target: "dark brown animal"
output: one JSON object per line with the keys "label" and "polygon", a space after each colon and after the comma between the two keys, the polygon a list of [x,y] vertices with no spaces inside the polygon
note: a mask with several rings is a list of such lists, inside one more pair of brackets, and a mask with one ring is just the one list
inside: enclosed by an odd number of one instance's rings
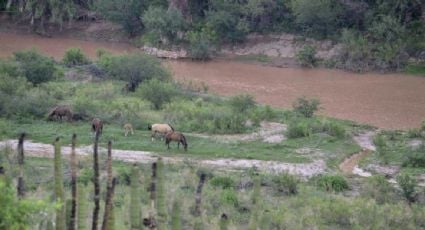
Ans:
{"label": "dark brown animal", "polygon": [[178,144],[178,149],[181,142],[184,147],[185,151],[187,151],[187,149],[188,145],[185,137],[182,133],[172,131],[174,132],[168,132],[165,136],[165,143],[168,147],[169,150],[170,148],[169,143],[172,141],[176,141]]}
{"label": "dark brown animal", "polygon": [[99,133],[99,136],[102,132],[103,128],[103,122],[98,118],[94,118],[92,121],[91,127],[92,125],[92,131],[94,134]]}
{"label": "dark brown animal", "polygon": [[64,116],[65,117],[66,117],[68,121],[72,121],[73,114],[72,113],[72,112],[68,106],[61,105],[54,107],[48,114],[48,120],[54,120],[54,119],[58,120],[62,120]]}

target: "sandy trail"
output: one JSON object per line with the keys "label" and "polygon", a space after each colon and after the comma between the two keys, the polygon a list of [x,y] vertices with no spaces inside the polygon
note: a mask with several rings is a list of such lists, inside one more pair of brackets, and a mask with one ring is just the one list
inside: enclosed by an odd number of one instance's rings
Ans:
{"label": "sandy trail", "polygon": [[[161,156],[165,163],[173,164],[176,163],[182,163],[185,161],[196,163],[201,166],[226,169],[245,169],[255,167],[261,171],[272,173],[288,172],[288,173],[305,177],[310,177],[324,172],[326,168],[326,163],[322,160],[317,160],[310,163],[300,164],[280,162],[278,161],[267,161],[243,159],[230,159],[226,158],[214,159],[202,159],[178,157]],[[151,163],[158,159],[159,155],[153,152],[143,151],[121,150],[113,149],[112,153],[114,161],[115,160],[126,162]],[[25,141],[24,148],[26,156],[49,158],[53,158],[53,146],[49,144],[37,143],[30,141]],[[90,155],[93,151],[92,145],[75,148],[77,155],[84,156]],[[17,144],[17,140],[0,141],[0,149],[9,146],[16,151]],[[70,155],[71,148],[65,145],[62,149],[62,154],[66,156]],[[106,149],[100,147],[98,152],[102,155],[106,155]]]}
{"label": "sandy trail", "polygon": [[370,172],[367,172],[357,166],[361,159],[362,159],[373,152],[374,151],[376,151],[376,147],[373,142],[373,138],[376,132],[370,131],[362,133],[361,133],[353,137],[353,138],[359,146],[363,149],[361,152],[354,154],[351,156],[345,159],[339,166],[340,169],[343,173],[348,174],[353,174],[358,175],[364,177],[368,177],[372,175]]}

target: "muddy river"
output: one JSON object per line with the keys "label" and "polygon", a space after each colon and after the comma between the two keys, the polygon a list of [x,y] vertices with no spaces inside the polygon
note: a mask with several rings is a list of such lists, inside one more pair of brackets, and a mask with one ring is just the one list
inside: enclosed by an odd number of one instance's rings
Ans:
{"label": "muddy river", "polygon": [[[293,100],[302,95],[319,98],[322,103],[321,113],[334,117],[370,124],[381,128],[402,129],[418,127],[421,121],[425,119],[425,77],[410,76],[401,74],[379,74],[375,73],[357,74],[337,70],[319,69],[277,68],[231,61],[222,61],[218,60],[204,63],[185,61],[167,61],[166,65],[170,68],[176,78],[180,80],[189,80],[207,83],[211,92],[226,95],[233,95],[244,92],[253,94],[258,102],[278,107],[290,108]],[[35,48],[47,55],[60,59],[67,48],[72,47],[80,47],[89,57],[94,58],[96,49],[103,48],[113,53],[121,53],[136,50],[131,45],[118,43],[111,43],[92,41],[83,41],[65,38],[43,38],[38,36],[8,33],[0,33],[0,58],[8,57],[16,50]]]}

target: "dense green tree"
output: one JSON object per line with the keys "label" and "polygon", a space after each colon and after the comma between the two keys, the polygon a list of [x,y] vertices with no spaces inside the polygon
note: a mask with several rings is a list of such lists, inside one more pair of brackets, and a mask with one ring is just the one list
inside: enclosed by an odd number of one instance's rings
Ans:
{"label": "dense green tree", "polygon": [[165,103],[167,103],[171,102],[171,99],[178,94],[178,91],[176,87],[173,83],[169,82],[162,82],[156,79],[152,79],[147,82],[142,84],[139,91],[143,98],[146,99],[151,102],[154,108],[158,110],[162,108]]}
{"label": "dense green tree", "polygon": [[[160,80],[164,80],[168,79],[170,75],[158,59],[152,56],[140,53],[133,53],[131,54],[111,57],[106,55],[102,56],[100,64],[108,73],[112,78],[127,81],[127,89],[133,92],[138,86],[143,81],[155,78]],[[107,60],[102,62],[102,59]]]}
{"label": "dense green tree", "polygon": [[53,59],[44,56],[40,54],[34,50],[27,51],[21,51],[14,53],[15,60],[19,63],[19,67],[26,78],[35,85],[52,80],[57,77],[56,73],[56,67]]}
{"label": "dense green tree", "polygon": [[143,28],[142,18],[141,20],[142,13],[145,9],[146,6],[145,1],[135,0],[128,0],[124,1],[120,0],[98,0],[95,5],[98,11],[102,14],[108,19],[121,25],[126,32],[130,35],[135,35],[140,32]]}
{"label": "dense green tree", "polygon": [[325,37],[334,34],[338,31],[338,27],[340,23],[340,17],[343,13],[343,8],[339,1],[335,0],[318,0],[314,1],[306,0],[292,0],[291,5],[292,10],[295,17],[295,22],[304,33],[315,36],[321,37]]}
{"label": "dense green tree", "polygon": [[147,32],[153,33],[155,38],[158,37],[160,38],[162,44],[166,45],[170,43],[173,44],[177,42],[183,38],[179,35],[185,31],[187,26],[182,14],[178,9],[172,7],[167,10],[161,7],[149,7],[149,9],[144,13],[142,18]]}

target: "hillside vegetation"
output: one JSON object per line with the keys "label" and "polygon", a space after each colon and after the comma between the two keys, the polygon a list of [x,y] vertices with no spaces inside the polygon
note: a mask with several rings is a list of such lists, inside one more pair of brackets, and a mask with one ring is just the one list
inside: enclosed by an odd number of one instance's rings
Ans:
{"label": "hillside vegetation", "polygon": [[[425,228],[423,189],[417,186],[417,176],[423,174],[423,148],[424,127],[404,132],[380,132],[374,141],[378,151],[360,164],[386,167],[389,162],[402,169],[400,174],[389,175],[397,180],[400,188],[394,187],[380,171],[368,179],[341,175],[338,166],[345,158],[361,150],[351,136],[372,128],[345,121],[316,116],[321,104],[318,100],[302,97],[295,101],[292,110],[279,110],[257,104],[250,95],[243,94],[228,98],[208,94],[208,86],[186,82],[175,82],[170,74],[156,58],[139,53],[114,56],[100,49],[96,60],[89,60],[80,49],[70,48],[60,63],[41,55],[35,50],[17,52],[14,56],[0,62],[0,139],[14,139],[19,135],[21,140],[16,152],[4,142],[0,152],[0,189],[3,194],[0,199],[0,227],[7,229],[62,229],[74,226],[79,229],[90,229],[94,222],[104,229],[131,229],[152,228],[165,229],[170,226],[174,229],[224,229],[245,228],[252,229],[353,228],[418,229]],[[322,174],[302,178],[283,172],[253,168],[234,170],[199,165],[197,160],[213,158],[270,160],[300,166],[315,162],[323,162]],[[186,135],[189,143],[189,151],[178,150],[174,144],[168,151],[161,141],[152,142],[147,128],[150,123],[169,123]],[[113,162],[114,149],[151,151],[159,156],[183,160],[165,165],[160,157],[154,164]],[[283,137],[273,142],[265,142],[262,138],[245,136],[259,129],[264,122],[279,122],[285,129],[275,134]],[[28,145],[26,139],[55,145],[54,162],[38,149],[41,158],[25,156]],[[61,153],[61,146],[87,146],[93,142],[103,148],[91,147],[88,155],[70,159]],[[73,111],[72,123],[66,118],[46,117],[50,110],[57,105],[65,105]],[[94,116],[106,122],[102,135],[93,137],[89,123]],[[137,133],[128,137],[124,136],[122,125],[131,122]],[[408,143],[419,140],[419,146],[412,149]],[[110,148],[111,157],[105,155],[104,148]],[[74,133],[77,138],[70,141]]]}
{"label": "hillside vegetation", "polygon": [[[140,43],[152,46],[168,48],[185,47],[194,59],[207,59],[224,44],[233,44],[243,42],[249,33],[272,33],[287,32],[320,39],[330,39],[343,45],[338,57],[326,62],[325,65],[357,71],[383,70],[388,71],[399,70],[405,68],[410,57],[415,59],[406,70],[411,73],[421,72],[425,55],[425,43],[424,2],[417,0],[404,1],[390,0],[386,1],[378,0],[359,1],[355,0],[322,0],[318,1],[298,0],[246,0],[242,1],[224,0],[203,1],[195,0],[156,0],[142,1],[132,0],[128,1],[120,0],[50,1],[37,2],[32,0],[16,1],[0,1],[0,10],[5,10],[17,21],[30,24],[34,30],[44,34],[47,24],[57,24],[61,28],[68,23],[77,20],[90,20],[104,18],[120,24],[127,33]],[[315,62],[307,57],[300,62],[306,66],[313,66]]]}

